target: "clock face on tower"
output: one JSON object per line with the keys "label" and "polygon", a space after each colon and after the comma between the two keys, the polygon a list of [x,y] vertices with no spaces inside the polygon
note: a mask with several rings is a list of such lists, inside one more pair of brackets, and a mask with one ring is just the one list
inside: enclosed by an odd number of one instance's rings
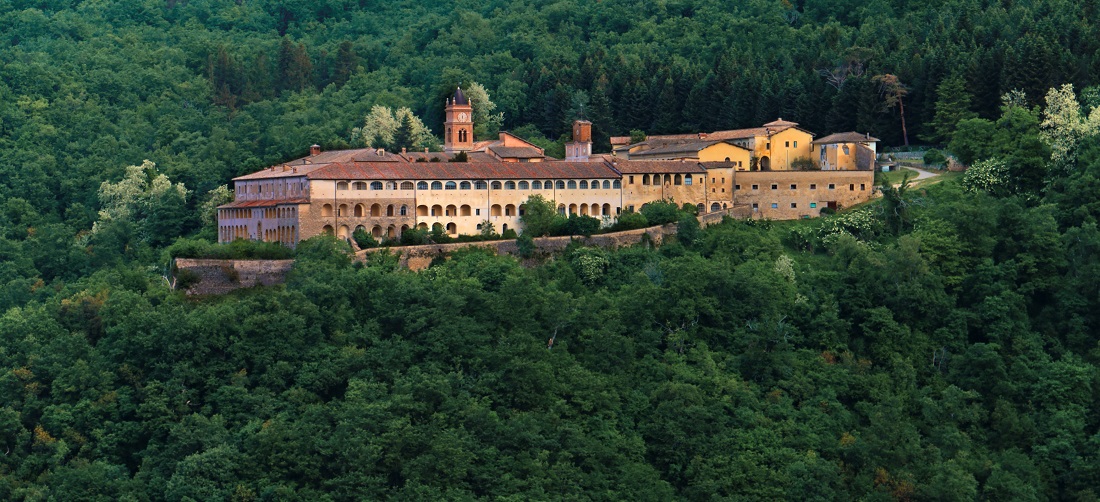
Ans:
{"label": "clock face on tower", "polygon": [[463,112],[462,112],[458,114],[458,120],[461,122],[466,122],[469,118],[467,113]]}

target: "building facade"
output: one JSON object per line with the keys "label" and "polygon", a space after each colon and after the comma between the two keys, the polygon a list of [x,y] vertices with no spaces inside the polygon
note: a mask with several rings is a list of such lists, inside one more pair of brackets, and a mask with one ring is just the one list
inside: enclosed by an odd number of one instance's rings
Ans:
{"label": "building facade", "polygon": [[[460,88],[447,102],[443,152],[389,152],[372,148],[323,152],[314,144],[310,155],[233,179],[235,200],[218,208],[219,243],[241,238],[294,244],[324,232],[348,239],[358,228],[378,238],[397,239],[408,228],[438,229],[451,235],[479,233],[487,223],[497,232],[521,229],[526,199],[536,194],[555,202],[560,213],[593,216],[610,226],[623,211],[638,211],[646,203],[670,199],[680,204],[691,204],[701,212],[715,212],[736,207],[751,208],[754,217],[784,219],[818,216],[823,208],[841,209],[868,200],[873,192],[873,137],[851,133],[829,136],[816,142],[793,122],[777,121],[755,129],[686,135],[651,137],[640,143],[618,147],[612,156],[591,155],[591,124],[582,120],[574,124],[574,140],[567,144],[567,160],[548,159],[540,148],[506,132],[493,141],[473,141],[472,109]],[[466,154],[467,162],[449,162],[458,151]],[[870,166],[866,162],[866,151],[872,151]]]}

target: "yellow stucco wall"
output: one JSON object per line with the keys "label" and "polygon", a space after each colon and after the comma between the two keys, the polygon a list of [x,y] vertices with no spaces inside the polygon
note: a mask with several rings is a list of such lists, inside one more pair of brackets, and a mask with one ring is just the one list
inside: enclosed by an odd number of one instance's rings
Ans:
{"label": "yellow stucco wall", "polygon": [[838,209],[843,209],[871,199],[874,187],[874,173],[870,171],[796,171],[784,172],[755,171],[735,173],[734,202],[739,205],[746,205],[752,208],[755,217],[778,219],[790,219],[818,216],[823,208],[830,207],[830,203]]}
{"label": "yellow stucco wall", "polygon": [[768,137],[756,137],[754,147],[754,152],[762,168],[764,163],[763,158],[768,157],[771,171],[779,171],[790,170],[793,162],[800,158],[812,159],[811,152],[812,135],[797,128],[790,128]]}
{"label": "yellow stucco wall", "polygon": [[749,169],[750,165],[751,151],[737,146],[726,143],[717,143],[699,151],[699,155],[698,160],[702,162],[733,162],[738,163],[738,167],[745,170]]}

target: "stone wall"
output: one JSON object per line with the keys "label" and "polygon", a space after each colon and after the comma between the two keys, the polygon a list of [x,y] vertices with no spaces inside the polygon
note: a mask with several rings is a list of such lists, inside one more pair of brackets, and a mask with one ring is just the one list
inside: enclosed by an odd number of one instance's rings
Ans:
{"label": "stone wall", "polygon": [[[194,274],[198,280],[186,289],[187,295],[214,295],[225,294],[235,290],[260,285],[270,286],[285,282],[286,275],[293,266],[294,260],[229,260],[176,258],[175,265],[177,270]],[[673,224],[584,237],[576,236],[543,237],[534,239],[536,247],[535,256],[542,258],[561,252],[575,239],[585,245],[612,249],[634,245],[646,239],[655,244],[661,244],[667,236],[676,235],[677,225]],[[400,253],[400,265],[415,271],[427,268],[433,259],[467,248],[486,248],[499,255],[519,256],[519,251],[515,240],[441,244],[384,248],[374,248],[356,252],[356,260],[364,260],[368,254],[386,251]],[[747,207],[735,207],[731,209],[699,215],[701,226],[707,226],[721,222],[724,217],[745,218],[752,214]],[[177,272],[177,280],[184,274]]]}
{"label": "stone wall", "polygon": [[[261,285],[269,286],[284,283],[287,272],[292,268],[294,260],[229,260],[176,258],[175,263],[176,270],[185,270],[197,276],[197,280],[186,289],[187,295],[209,295],[224,294],[234,290]],[[181,276],[181,272],[176,272],[177,281]]]}

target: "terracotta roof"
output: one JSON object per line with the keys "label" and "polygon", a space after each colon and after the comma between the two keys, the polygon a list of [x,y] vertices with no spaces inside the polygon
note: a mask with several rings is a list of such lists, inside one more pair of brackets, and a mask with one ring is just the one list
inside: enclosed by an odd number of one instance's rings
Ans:
{"label": "terracotta roof", "polygon": [[868,134],[861,133],[853,132],[834,133],[817,140],[813,141],[813,144],[853,143],[858,143],[879,142],[879,139],[872,137]]}
{"label": "terracotta roof", "polygon": [[440,159],[440,161],[445,161],[452,156],[442,152],[408,152],[402,155],[410,162],[418,162],[420,158],[424,161],[431,161],[432,158]]}
{"label": "terracotta roof", "polygon": [[301,177],[328,165],[329,164],[297,165],[292,165],[288,164],[284,164],[276,165],[274,170],[269,168],[232,179],[235,181],[255,180],[294,177]]}
{"label": "terracotta roof", "polygon": [[618,178],[619,174],[606,163],[596,162],[538,162],[532,163],[495,161],[497,162],[435,163],[409,163],[359,162],[331,164],[310,173],[309,179],[342,180],[449,180],[472,179],[544,179]]}
{"label": "terracotta roof", "polygon": [[610,144],[613,146],[622,145],[626,145],[630,144],[631,138],[630,136],[621,136],[617,137],[610,137]]}
{"label": "terracotta roof", "polygon": [[786,121],[780,118],[775,121],[770,122],[764,124],[765,127],[774,128],[785,128],[794,127],[799,125],[798,123],[790,121]]}
{"label": "terracotta roof", "polygon": [[261,200],[255,200],[235,201],[217,207],[220,209],[225,208],[239,208],[262,207],[273,207],[278,205],[299,204],[308,204],[310,199],[300,198],[295,199],[283,199]]}
{"label": "terracotta roof", "polygon": [[705,169],[697,161],[650,161],[620,160],[612,163],[612,166],[621,173],[626,174],[669,173],[704,173]]}
{"label": "terracotta roof", "polygon": [[629,155],[632,157],[655,156],[672,154],[677,153],[696,153],[704,149],[719,143],[723,143],[743,149],[745,148],[735,144],[724,141],[693,141],[689,142],[676,142],[658,143],[651,149],[634,152]]}
{"label": "terracotta roof", "polygon": [[532,147],[516,147],[490,146],[488,149],[497,155],[503,158],[540,158],[545,156],[536,148]]}

